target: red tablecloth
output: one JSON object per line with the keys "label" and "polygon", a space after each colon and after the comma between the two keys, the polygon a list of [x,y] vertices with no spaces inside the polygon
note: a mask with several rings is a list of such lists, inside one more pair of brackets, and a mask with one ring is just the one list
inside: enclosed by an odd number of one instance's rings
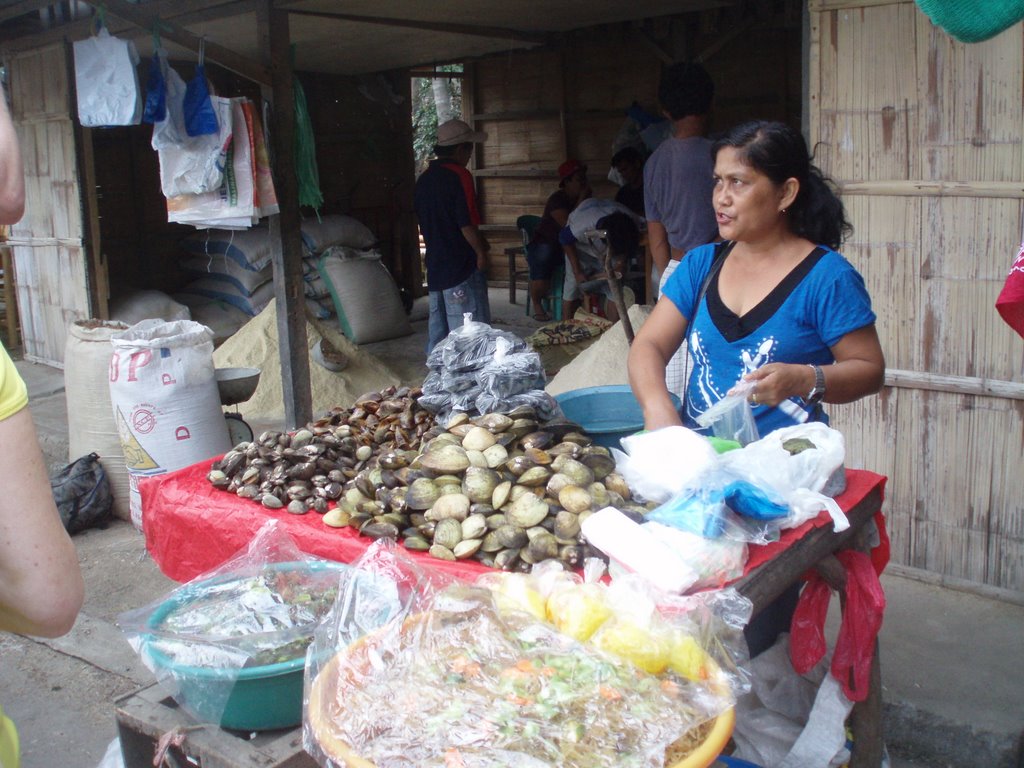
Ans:
{"label": "red tablecloth", "polygon": [[[214,488],[205,480],[212,461],[207,460],[175,472],[146,479],[140,485],[143,513],[143,527],[147,549],[163,573],[175,581],[186,582],[216,567],[245,547],[268,518],[277,518],[303,552],[324,558],[345,563],[355,561],[372,541],[348,527],[334,528],[324,525],[318,513],[294,515],[282,510],[270,510],[257,503]],[[818,517],[797,528],[784,531],[779,541],[765,546],[751,546],[746,573],[766,562],[813,528],[831,524],[831,518],[823,511]],[[847,470],[847,489],[835,500],[844,511],[849,510],[877,487],[884,489],[886,477],[867,471]],[[436,559],[422,552],[409,552],[413,557],[461,578],[472,578],[490,569],[474,561],[452,562]]]}

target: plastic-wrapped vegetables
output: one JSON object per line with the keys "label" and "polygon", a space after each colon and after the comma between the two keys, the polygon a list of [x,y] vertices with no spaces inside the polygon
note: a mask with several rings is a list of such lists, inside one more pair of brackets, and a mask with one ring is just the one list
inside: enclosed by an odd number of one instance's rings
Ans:
{"label": "plastic-wrapped vegetables", "polygon": [[422,385],[423,393],[418,402],[444,424],[453,412],[479,413],[506,412],[520,405],[532,406],[541,419],[550,419],[560,414],[557,403],[543,391],[546,381],[541,360],[525,341],[512,333],[495,329],[488,324],[474,321],[467,315],[463,326],[451,332],[445,340],[434,347],[426,360],[429,372]]}

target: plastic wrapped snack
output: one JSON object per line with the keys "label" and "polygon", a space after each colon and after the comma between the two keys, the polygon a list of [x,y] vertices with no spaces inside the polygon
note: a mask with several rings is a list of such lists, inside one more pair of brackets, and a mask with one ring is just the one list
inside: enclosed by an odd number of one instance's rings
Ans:
{"label": "plastic wrapped snack", "polygon": [[[501,572],[472,585],[456,582],[443,583],[425,574],[393,545],[378,541],[354,568],[383,576],[412,589],[403,601],[403,610],[385,626],[351,643],[348,638],[331,636],[333,614],[317,634],[308,659],[304,747],[323,766],[461,766],[477,768],[505,766],[585,768],[670,765],[714,735],[719,750],[730,734],[733,696],[727,675],[704,649],[699,608],[665,617],[651,600],[646,625],[633,613],[615,612],[624,602],[636,606],[637,594],[614,595],[609,588],[541,568],[537,576]],[[546,620],[549,596],[579,587],[597,593],[580,599],[585,606],[606,600],[612,610],[594,633],[605,632],[607,650],[564,633]],[[620,643],[649,642],[654,632],[667,649],[660,673],[649,673],[617,652]],[[688,675],[668,669],[674,652]]]}

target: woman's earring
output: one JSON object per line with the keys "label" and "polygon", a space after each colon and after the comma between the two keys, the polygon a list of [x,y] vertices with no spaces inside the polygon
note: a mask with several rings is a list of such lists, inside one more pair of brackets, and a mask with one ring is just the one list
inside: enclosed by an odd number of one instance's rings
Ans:
{"label": "woman's earring", "polygon": [[782,215],[786,215],[788,209],[784,208],[780,211]]}

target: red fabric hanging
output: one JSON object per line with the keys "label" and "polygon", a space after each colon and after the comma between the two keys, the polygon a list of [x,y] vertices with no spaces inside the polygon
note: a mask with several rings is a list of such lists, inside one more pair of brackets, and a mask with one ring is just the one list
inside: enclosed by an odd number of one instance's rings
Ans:
{"label": "red fabric hanging", "polygon": [[996,308],[1006,323],[1024,339],[1024,243],[1022,243],[1020,250],[1011,268],[1004,285],[995,304]]}

